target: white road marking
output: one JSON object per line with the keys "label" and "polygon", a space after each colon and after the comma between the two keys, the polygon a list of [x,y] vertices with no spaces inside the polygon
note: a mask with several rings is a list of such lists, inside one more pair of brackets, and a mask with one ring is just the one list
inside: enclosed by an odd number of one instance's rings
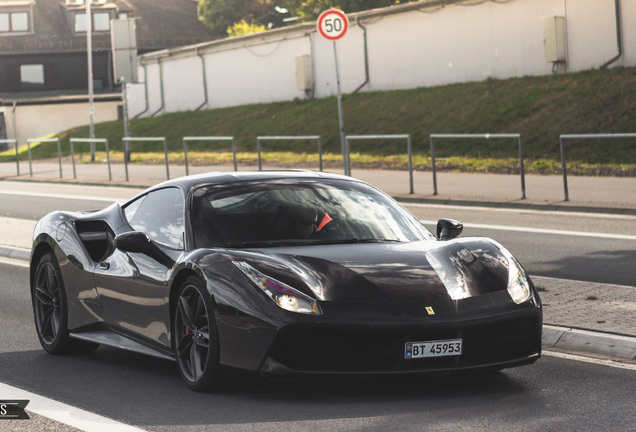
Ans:
{"label": "white road marking", "polygon": [[636,220],[636,216],[632,215],[628,215],[605,213],[569,212],[571,211],[522,209],[497,207],[469,206],[439,204],[429,204],[400,202],[405,207],[433,208],[444,209],[450,209],[466,211],[479,211],[501,213],[515,213],[522,214],[547,215],[569,216],[595,218],[619,219],[630,220]]}
{"label": "white road marking", "polygon": [[630,363],[625,363],[609,359],[603,359],[588,357],[580,355],[570,354],[566,353],[547,350],[543,350],[542,354],[548,356],[570,360],[583,362],[623,369],[631,370],[636,371],[636,364]]}
{"label": "white road marking", "polygon": [[23,268],[31,268],[29,267],[29,263],[30,262],[21,260],[2,257],[0,257],[0,264],[4,264]]}
{"label": "white road marking", "polygon": [[25,411],[37,414],[87,432],[144,432],[144,430],[139,428],[122,423],[109,418],[98,415],[67,404],[50,399],[43,396],[2,383],[0,383],[0,394],[3,399],[12,400],[30,400]]}
{"label": "white road marking", "polygon": [[101,201],[110,203],[117,202],[124,202],[118,199],[105,197],[99,197],[80,195],[59,194],[43,193],[34,192],[18,191],[12,191],[0,190],[0,194],[8,195],[37,197],[63,199],[80,200]]}
{"label": "white road marking", "polygon": [[[463,227],[504,231],[509,231],[544,234],[586,237],[609,239],[632,240],[636,241],[636,235],[630,235],[602,233],[576,231],[572,231],[524,227],[499,225],[465,223]],[[438,221],[426,220],[420,220],[423,224],[436,225]]]}

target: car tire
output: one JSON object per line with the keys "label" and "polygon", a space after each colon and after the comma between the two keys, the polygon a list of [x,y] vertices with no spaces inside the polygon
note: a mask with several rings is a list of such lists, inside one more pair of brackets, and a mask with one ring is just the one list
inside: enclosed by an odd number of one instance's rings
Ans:
{"label": "car tire", "polygon": [[210,296],[202,280],[192,275],[184,281],[179,290],[174,311],[174,347],[179,371],[182,378],[191,390],[198,391],[211,391],[220,389],[222,385],[222,378],[219,361],[219,340]]}
{"label": "car tire", "polygon": [[68,322],[68,306],[65,288],[60,268],[55,255],[51,252],[47,252],[41,257],[36,269],[32,287],[32,299],[37,335],[41,345],[46,352],[53,354],[74,354],[94,351],[100,345],[93,343],[77,340],[70,338],[67,326]]}

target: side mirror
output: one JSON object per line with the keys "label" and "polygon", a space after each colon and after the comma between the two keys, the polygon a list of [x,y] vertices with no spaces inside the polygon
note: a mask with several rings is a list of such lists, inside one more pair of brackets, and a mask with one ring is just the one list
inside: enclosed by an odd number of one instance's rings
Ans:
{"label": "side mirror", "polygon": [[444,241],[453,239],[460,235],[463,230],[463,224],[455,220],[451,219],[439,219],[437,226],[437,235],[438,239]]}
{"label": "side mirror", "polygon": [[116,248],[125,252],[134,253],[142,253],[154,259],[167,267],[171,267],[175,262],[155,244],[153,243],[145,233],[137,231],[131,231],[120,234],[115,237],[114,242]]}

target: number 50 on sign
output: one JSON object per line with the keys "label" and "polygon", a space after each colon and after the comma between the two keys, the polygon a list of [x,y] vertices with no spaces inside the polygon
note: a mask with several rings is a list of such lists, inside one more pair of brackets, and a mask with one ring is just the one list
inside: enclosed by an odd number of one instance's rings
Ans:
{"label": "number 50 on sign", "polygon": [[342,11],[335,9],[331,9],[323,12],[319,17],[317,21],[317,29],[320,35],[324,38],[331,41],[335,41],[344,36],[348,29],[349,25],[348,19]]}

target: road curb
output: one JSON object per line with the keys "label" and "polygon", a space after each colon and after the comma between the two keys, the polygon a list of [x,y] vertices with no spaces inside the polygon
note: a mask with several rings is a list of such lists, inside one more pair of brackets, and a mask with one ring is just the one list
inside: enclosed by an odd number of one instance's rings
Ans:
{"label": "road curb", "polygon": [[543,333],[542,342],[543,348],[554,348],[567,351],[573,351],[594,354],[598,354],[623,359],[636,360],[636,338],[628,336],[611,334],[586,330],[567,327],[561,327],[547,324],[543,326]]}
{"label": "road curb", "polygon": [[485,207],[497,209],[507,209],[528,210],[551,211],[601,214],[627,215],[636,216],[636,209],[630,208],[603,207],[593,206],[582,206],[562,204],[554,204],[550,203],[542,204],[532,203],[468,200],[462,200],[442,198],[428,198],[415,195],[393,195],[392,198],[404,204],[423,204],[446,205],[464,206],[473,207]]}
{"label": "road curb", "polygon": [[7,258],[15,259],[24,261],[29,262],[30,260],[31,250],[29,249],[4,245],[0,245],[0,256]]}

